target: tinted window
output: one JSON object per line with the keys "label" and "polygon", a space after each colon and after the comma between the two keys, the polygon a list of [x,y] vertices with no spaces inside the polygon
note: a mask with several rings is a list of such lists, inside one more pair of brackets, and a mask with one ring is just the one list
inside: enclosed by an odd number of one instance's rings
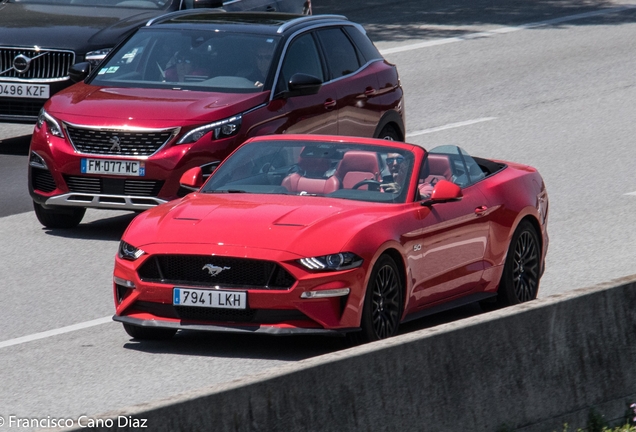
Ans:
{"label": "tinted window", "polygon": [[287,50],[281,71],[279,82],[279,90],[287,90],[287,84],[294,73],[302,73],[314,76],[318,78],[322,81],[326,81],[324,75],[317,47],[312,34],[305,34],[292,41]]}
{"label": "tinted window", "polygon": [[334,28],[317,31],[325,53],[327,62],[330,72],[330,78],[335,79],[352,73],[359,69],[360,65],[356,51],[350,40],[340,28]]}
{"label": "tinted window", "polygon": [[379,52],[370,39],[357,28],[352,26],[348,26],[344,29],[354,42],[357,47],[360,51],[366,63],[367,62],[377,59],[383,59],[382,55]]}
{"label": "tinted window", "polygon": [[428,152],[426,159],[419,177],[421,183],[431,183],[434,185],[439,180],[444,179],[452,182],[461,187],[467,187],[476,182],[485,178],[485,174],[473,158],[464,150],[456,146],[449,145],[437,147]]}

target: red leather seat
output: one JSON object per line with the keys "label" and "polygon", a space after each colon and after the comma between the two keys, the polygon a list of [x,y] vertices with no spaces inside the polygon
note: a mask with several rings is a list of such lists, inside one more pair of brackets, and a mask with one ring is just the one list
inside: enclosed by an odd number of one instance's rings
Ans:
{"label": "red leather seat", "polygon": [[[370,180],[381,181],[381,177],[379,165],[378,156],[375,152],[351,150],[346,153],[336,169],[335,175],[341,182],[342,188],[346,189],[350,189],[359,182],[365,180]],[[367,189],[367,185],[359,187],[361,189]]]}
{"label": "red leather seat", "polygon": [[282,181],[281,185],[291,192],[298,193],[305,192],[309,194],[327,194],[335,191],[339,189],[339,181],[334,175],[326,178],[324,176],[331,166],[331,160],[324,158],[301,158],[297,161],[300,171],[289,175]]}

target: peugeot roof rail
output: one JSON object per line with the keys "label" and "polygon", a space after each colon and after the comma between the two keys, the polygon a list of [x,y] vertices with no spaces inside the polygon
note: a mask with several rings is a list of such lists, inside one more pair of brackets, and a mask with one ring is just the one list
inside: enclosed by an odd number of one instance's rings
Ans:
{"label": "peugeot roof rail", "polygon": [[176,11],[165,14],[159,16],[149,20],[144,26],[149,26],[169,20],[175,17],[191,15],[199,14],[204,13],[226,13],[225,9],[217,8],[207,8],[203,9],[192,9]]}
{"label": "peugeot roof rail", "polygon": [[278,28],[277,33],[282,33],[286,30],[298,24],[304,23],[309,21],[326,20],[332,19],[333,20],[349,20],[346,16],[342,15],[328,14],[322,15],[315,15],[301,16],[297,18],[291,20],[283,24]]}

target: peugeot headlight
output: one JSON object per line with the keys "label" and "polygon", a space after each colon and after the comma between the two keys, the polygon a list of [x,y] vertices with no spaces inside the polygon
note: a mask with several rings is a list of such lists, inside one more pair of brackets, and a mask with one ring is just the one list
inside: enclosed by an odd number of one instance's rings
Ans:
{"label": "peugeot headlight", "polygon": [[90,63],[92,67],[94,67],[100,64],[101,62],[111,50],[111,48],[104,48],[106,49],[101,49],[89,52],[85,55],[85,60]]}
{"label": "peugeot headlight", "polygon": [[242,122],[242,115],[238,115],[196,128],[184,135],[176,144],[188,144],[196,142],[209,132],[213,131],[213,139],[219,139],[232,136],[238,133]]}
{"label": "peugeot headlight", "polygon": [[133,261],[145,254],[145,251],[135,247],[126,242],[122,240],[120,241],[118,254],[119,258],[128,260]]}
{"label": "peugeot headlight", "polygon": [[315,257],[303,258],[297,261],[308,269],[313,270],[336,271],[349,269],[358,267],[362,264],[363,259],[353,253],[347,252],[339,253]]}
{"label": "peugeot headlight", "polygon": [[63,130],[59,122],[55,118],[50,115],[42,108],[39,113],[37,121],[37,127],[41,128],[43,124],[47,124],[47,128],[51,135],[63,138],[64,136]]}

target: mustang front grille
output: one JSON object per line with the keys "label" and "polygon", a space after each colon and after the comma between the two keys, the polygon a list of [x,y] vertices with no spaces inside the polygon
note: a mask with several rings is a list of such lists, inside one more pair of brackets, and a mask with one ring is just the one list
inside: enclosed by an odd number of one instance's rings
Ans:
{"label": "mustang front grille", "polygon": [[67,124],[66,128],[72,144],[77,151],[86,154],[93,154],[123,156],[149,156],[153,154],[169,141],[178,131],[178,129],[173,129],[149,131],[108,130],[84,128],[73,126]]}
{"label": "mustang front grille", "polygon": [[[41,79],[46,79],[51,80],[68,78],[70,68],[75,62],[75,54],[73,51],[51,50],[38,50],[26,48],[14,48],[0,47],[0,79],[5,78],[30,79],[36,80]],[[13,64],[17,56],[20,58],[20,68],[16,69]]]}
{"label": "mustang front grille", "polygon": [[164,182],[155,180],[118,179],[108,178],[102,178],[83,176],[63,176],[70,192],[78,193],[97,194],[156,197],[159,193]]}
{"label": "mustang front grille", "polygon": [[233,258],[204,255],[156,255],[147,260],[138,271],[140,278],[145,281],[163,283],[173,285],[215,286],[245,288],[274,289],[290,289],[296,280],[285,270],[274,262],[239,258]]}

